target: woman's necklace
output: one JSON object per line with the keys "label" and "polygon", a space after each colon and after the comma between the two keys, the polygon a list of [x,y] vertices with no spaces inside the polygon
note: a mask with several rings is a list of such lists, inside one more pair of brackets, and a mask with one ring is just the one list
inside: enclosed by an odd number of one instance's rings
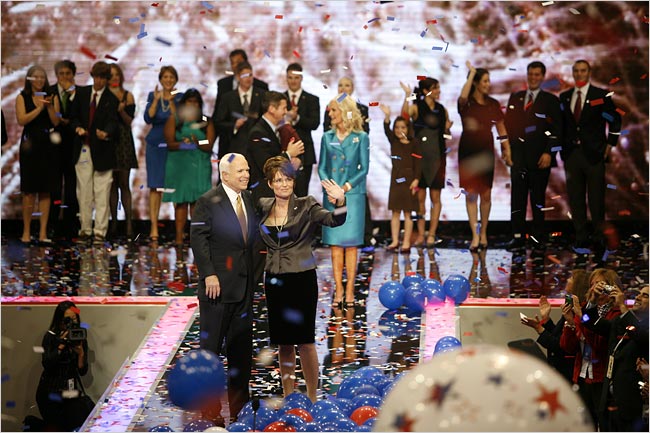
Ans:
{"label": "woman's necklace", "polygon": [[161,97],[160,99],[160,103],[162,112],[168,112],[170,109],[170,102],[167,102],[167,106],[165,108],[165,101],[164,97]]}
{"label": "woman's necklace", "polygon": [[280,224],[278,224],[277,211],[277,207],[275,207],[274,212],[274,225],[275,225],[278,232],[278,234],[282,232],[288,220],[288,208]]}

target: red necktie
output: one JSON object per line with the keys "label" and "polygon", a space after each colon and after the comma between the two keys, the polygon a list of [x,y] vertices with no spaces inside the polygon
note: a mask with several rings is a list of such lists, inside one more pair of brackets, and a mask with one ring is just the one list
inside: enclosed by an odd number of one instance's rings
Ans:
{"label": "red necktie", "polygon": [[581,114],[582,107],[581,94],[581,93],[578,89],[574,108],[573,112],[575,121],[579,122]]}
{"label": "red necktie", "polygon": [[297,105],[296,98],[296,94],[293,94],[291,98],[291,101],[292,107],[296,107]]}

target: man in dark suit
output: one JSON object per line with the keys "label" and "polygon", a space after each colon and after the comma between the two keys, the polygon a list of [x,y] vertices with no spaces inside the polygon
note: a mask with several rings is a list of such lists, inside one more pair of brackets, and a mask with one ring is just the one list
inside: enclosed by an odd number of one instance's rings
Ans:
{"label": "man in dark suit", "polygon": [[[78,137],[75,143],[73,158],[77,179],[77,196],[79,204],[81,226],[80,233],[80,241],[87,241],[94,233],[94,243],[103,245],[108,227],[109,213],[109,199],[112,180],[112,170],[115,165],[115,142],[118,138],[118,121],[117,112],[119,101],[107,87],[107,83],[111,76],[110,67],[107,63],[101,61],[94,64],[91,70],[93,85],[77,88],[71,111],[71,125]],[[93,230],[92,223],[93,203],[95,208],[95,225]]]}
{"label": "man in dark suit", "polygon": [[286,77],[288,89],[285,94],[288,99],[289,103],[287,114],[287,119],[296,131],[304,145],[303,163],[297,174],[294,192],[299,197],[303,197],[308,195],[309,185],[312,173],[312,168],[316,161],[314,146],[311,131],[316,130],[320,123],[320,106],[318,97],[303,90],[301,86],[303,78],[302,73],[303,69],[301,65],[297,63],[293,63],[287,66]]}
{"label": "man in dark suit", "polygon": [[[51,221],[56,225],[55,233],[69,239],[77,235],[79,228],[79,222],[77,216],[79,209],[78,201],[76,195],[76,183],[75,162],[73,158],[75,137],[75,132],[70,123],[70,114],[75,95],[75,81],[76,67],[75,63],[69,60],[62,60],[55,63],[54,68],[57,79],[57,83],[51,86],[50,92],[59,96],[61,111],[61,119],[56,131],[61,135],[60,150],[60,160],[58,165],[60,169],[52,196],[50,215],[52,215]],[[62,219],[58,222],[60,209],[62,209]]]}
{"label": "man in dark suit", "polygon": [[227,93],[223,97],[217,108],[216,117],[214,117],[215,129],[219,137],[218,154],[220,158],[227,153],[239,153],[244,154],[246,148],[249,131],[262,114],[262,98],[265,91],[254,86],[253,71],[251,65],[246,62],[242,62],[237,65],[238,88]]}
{"label": "man in dark suit", "polygon": [[262,106],[264,113],[250,131],[248,139],[247,158],[251,168],[250,188],[255,202],[261,197],[273,197],[273,193],[264,176],[263,167],[267,160],[274,156],[283,155],[289,159],[300,157],[304,152],[304,145],[302,140],[292,141],[288,144],[286,151],[283,151],[277,131],[280,124],[287,112],[287,100],[285,95],[276,91],[269,91],[264,95]]}
{"label": "man in dark suit", "polygon": [[[249,180],[249,167],[244,155],[230,153],[224,156],[219,165],[221,183],[197,199],[191,229],[191,245],[199,274],[198,293],[200,313],[201,347],[220,355],[224,337],[226,355],[228,363],[228,396],[231,419],[235,417],[249,398],[249,385],[252,363],[252,330],[253,316],[252,303],[255,280],[253,270],[253,247],[257,239],[257,223],[254,204],[250,192],[246,190]],[[204,408],[204,414],[223,426],[220,401],[216,399],[216,407]]]}
{"label": "man in dark suit", "polygon": [[587,224],[587,198],[595,235],[594,239],[597,249],[602,249],[604,244],[602,230],[605,217],[605,163],[609,161],[609,157],[612,147],[616,145],[620,134],[621,118],[606,90],[597,87],[590,84],[591,67],[586,60],[577,60],[572,69],[575,87],[564,92],[560,96],[563,113],[563,145],[561,153],[565,168],[567,189],[572,218],[576,234],[576,246],[584,248],[589,246],[589,232]]}
{"label": "man in dark suit", "polygon": [[562,118],[558,97],[540,89],[547,69],[542,62],[535,61],[527,66],[527,90],[512,93],[509,99],[505,116],[505,125],[508,132],[513,164],[511,168],[511,226],[513,238],[507,246],[511,250],[525,247],[527,202],[529,198],[533,216],[532,237],[538,242],[533,242],[533,247],[543,247],[545,242],[544,213],[546,193],[551,167],[557,166],[554,154],[559,150]]}

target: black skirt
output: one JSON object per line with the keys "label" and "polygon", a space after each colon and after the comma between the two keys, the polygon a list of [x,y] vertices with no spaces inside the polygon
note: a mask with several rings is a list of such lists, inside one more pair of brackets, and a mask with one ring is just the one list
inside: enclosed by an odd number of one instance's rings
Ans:
{"label": "black skirt", "polygon": [[318,296],[318,287],[316,269],[302,272],[272,275],[267,273],[265,280],[265,289],[268,311],[270,340],[272,344],[289,345],[306,344],[315,343],[315,320]]}

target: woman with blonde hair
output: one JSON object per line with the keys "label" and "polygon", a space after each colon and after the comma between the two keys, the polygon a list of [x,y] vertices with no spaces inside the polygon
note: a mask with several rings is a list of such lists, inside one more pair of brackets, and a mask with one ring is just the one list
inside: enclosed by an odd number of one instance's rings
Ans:
{"label": "woman with blonde hair", "polygon": [[[364,239],[366,180],[369,168],[369,143],[368,134],[363,131],[363,119],[355,101],[345,94],[340,94],[328,104],[331,121],[331,129],[322,135],[318,172],[321,180],[333,180],[346,191],[347,217],[345,224],[338,227],[323,227],[323,244],[330,245],[332,253],[332,263],[335,282],[335,293],[333,305],[343,304],[343,271],[345,266],[347,279],[345,294],[345,305],[349,307],[354,306],[354,287],[359,246],[363,245]],[[335,206],[327,200],[323,200],[325,209],[333,211]]]}

